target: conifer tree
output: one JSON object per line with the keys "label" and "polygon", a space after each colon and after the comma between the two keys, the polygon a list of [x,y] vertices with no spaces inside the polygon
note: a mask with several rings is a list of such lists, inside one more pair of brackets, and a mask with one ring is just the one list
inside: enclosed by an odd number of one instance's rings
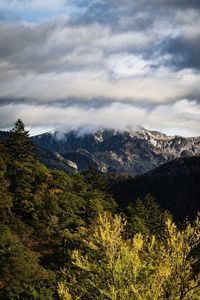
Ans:
{"label": "conifer tree", "polygon": [[30,137],[29,136],[29,132],[25,130],[25,127],[22,121],[19,118],[11,130],[7,143],[8,152],[10,156],[10,161],[8,165],[7,172],[7,177],[10,183],[9,191],[14,194],[13,205],[13,211],[21,216],[27,216],[33,209],[33,204],[34,192],[35,183],[37,179],[36,169],[37,161],[34,153],[35,147]]}
{"label": "conifer tree", "polygon": [[25,160],[29,157],[33,157],[34,155],[35,147],[32,141],[29,136],[29,131],[26,131],[23,122],[19,119],[18,119],[15,124],[13,128],[10,130],[10,134],[9,138],[7,142],[8,148],[8,150],[13,160],[17,160],[21,161]]}

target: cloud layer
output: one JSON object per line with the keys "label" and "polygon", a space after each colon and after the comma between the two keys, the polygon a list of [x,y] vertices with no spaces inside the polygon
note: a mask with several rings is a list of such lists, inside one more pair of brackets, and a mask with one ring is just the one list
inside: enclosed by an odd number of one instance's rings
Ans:
{"label": "cloud layer", "polygon": [[133,127],[140,125],[176,134],[193,135],[200,134],[199,120],[200,84],[200,36],[199,1],[160,1],[96,0],[87,1],[77,0],[17,1],[1,1],[0,11],[0,128],[7,128],[20,116],[30,127],[49,128],[57,127],[70,128],[81,126],[96,127],[103,126],[114,127],[122,129],[129,125]]}

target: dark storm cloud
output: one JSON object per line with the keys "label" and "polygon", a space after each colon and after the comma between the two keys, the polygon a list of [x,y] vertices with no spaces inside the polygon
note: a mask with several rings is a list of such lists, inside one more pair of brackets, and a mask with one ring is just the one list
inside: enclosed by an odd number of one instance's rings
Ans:
{"label": "dark storm cloud", "polygon": [[[113,27],[117,25],[120,26],[120,29],[127,29],[126,25],[132,26],[128,29],[138,30],[142,30],[153,25],[154,18],[157,16],[162,17],[167,15],[174,14],[173,8],[184,9],[200,9],[200,0],[194,0],[193,1],[187,0],[145,0],[136,1],[124,0],[106,0],[96,1],[98,0],[87,1],[77,0],[76,3],[78,5],[83,9],[83,13],[76,16],[72,19],[78,23],[83,23],[87,24],[97,22],[104,24],[109,24]],[[119,30],[119,26],[115,29]],[[170,12],[170,7],[172,9]]]}
{"label": "dark storm cloud", "polygon": [[164,0],[154,0],[150,1],[146,0],[151,3],[152,2],[153,4],[167,6],[175,6],[181,8],[185,8],[200,9],[200,1],[198,0],[166,0],[168,1]]}
{"label": "dark storm cloud", "polygon": [[153,24],[153,14],[157,12],[152,10],[150,15],[148,7],[147,9],[144,9],[145,5],[144,1],[139,2],[135,1],[119,1],[107,0],[97,1],[77,1],[77,4],[82,8],[83,12],[77,16],[75,15],[71,20],[71,24],[90,24],[94,23],[105,24],[109,25],[113,31],[120,31],[129,30],[141,31],[151,27]]}
{"label": "dark storm cloud", "polygon": [[200,70],[200,33],[199,33],[194,37],[190,37],[180,36],[176,38],[172,38],[167,41],[164,48],[164,52],[170,53],[172,56],[172,58],[170,62],[171,66],[173,66],[177,68],[191,68],[195,69]]}
{"label": "dark storm cloud", "polygon": [[[92,99],[89,101],[83,101],[83,99],[74,98],[70,98],[61,100],[55,100],[48,103],[45,101],[40,100],[39,102],[32,100],[24,98],[25,99],[14,98],[16,99],[4,98],[0,98],[0,107],[3,107],[7,105],[33,105],[50,107],[65,108],[78,107],[82,109],[100,109],[105,108],[109,105],[113,105],[116,103],[123,105],[133,105],[138,108],[142,108],[145,107],[150,111],[156,108],[156,106],[160,103],[154,103],[154,101],[150,102],[143,99],[143,101],[138,101],[138,99],[123,99],[123,101],[118,99],[109,99],[105,98],[101,97],[103,98],[96,98]],[[162,104],[161,102],[160,105]]]}

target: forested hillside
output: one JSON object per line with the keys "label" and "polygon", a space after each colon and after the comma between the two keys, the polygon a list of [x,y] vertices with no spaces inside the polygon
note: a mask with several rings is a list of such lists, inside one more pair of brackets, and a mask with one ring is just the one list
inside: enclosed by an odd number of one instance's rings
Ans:
{"label": "forested hillside", "polygon": [[188,299],[196,300],[200,299],[199,252],[200,230],[200,221],[198,215],[191,223],[185,222],[177,227],[170,212],[163,210],[150,195],[138,200],[130,207],[119,208],[109,189],[104,176],[94,170],[90,170],[83,175],[76,173],[69,176],[65,172],[49,170],[38,161],[35,152],[35,147],[21,120],[18,120],[11,131],[8,139],[0,142],[0,269],[0,299],[68,300],[72,299],[129,300],[145,300],[149,299],[162,300]]}
{"label": "forested hillside", "polygon": [[199,155],[194,157],[184,158],[179,158],[163,165],[143,175],[132,178],[121,180],[120,182],[115,179],[112,183],[112,187],[113,193],[120,207],[124,208],[131,203],[134,203],[138,198],[142,198],[149,193],[156,198],[162,208],[170,210],[177,222],[182,222],[185,218],[192,219],[195,217],[197,211],[200,211],[200,159]]}

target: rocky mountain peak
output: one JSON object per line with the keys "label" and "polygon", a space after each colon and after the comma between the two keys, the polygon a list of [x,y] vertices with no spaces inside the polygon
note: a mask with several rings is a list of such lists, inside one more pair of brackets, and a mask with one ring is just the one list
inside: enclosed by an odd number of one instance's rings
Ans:
{"label": "rocky mountain peak", "polygon": [[186,138],[179,136],[169,136],[160,132],[146,129],[141,127],[137,129],[128,129],[124,131],[120,131],[113,129],[102,128],[93,132],[88,132],[81,130],[76,130],[64,132],[55,131],[33,137],[33,140],[41,147],[54,153],[60,153],[64,159],[68,160],[75,164],[79,171],[85,171],[88,167],[93,166],[104,172],[120,172],[135,175],[147,172],[164,163],[172,160],[178,157],[184,157],[200,155],[200,137],[192,138]]}

